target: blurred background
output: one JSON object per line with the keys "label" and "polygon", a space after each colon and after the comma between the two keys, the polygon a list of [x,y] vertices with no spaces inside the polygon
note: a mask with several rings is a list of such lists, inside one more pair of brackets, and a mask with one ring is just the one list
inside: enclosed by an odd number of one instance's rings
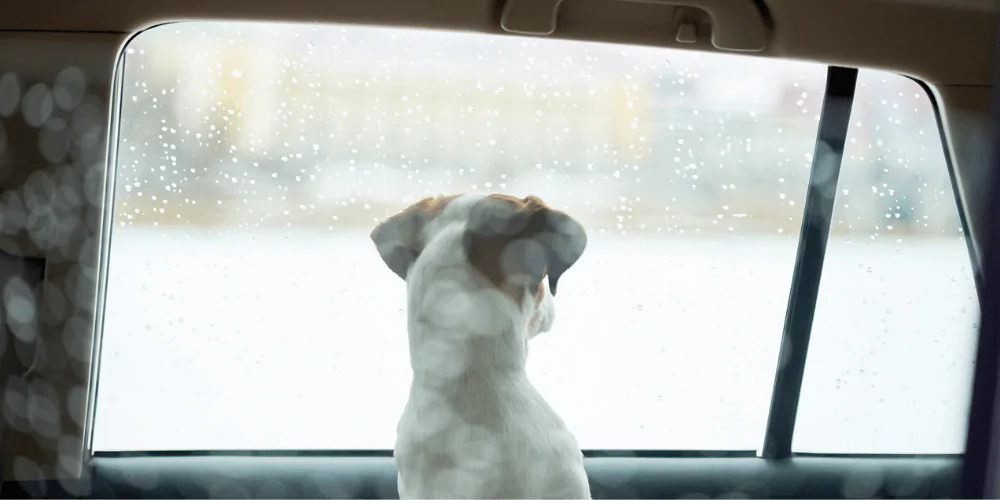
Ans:
{"label": "blurred background", "polygon": [[[129,46],[128,88],[119,164],[120,223],[132,225],[165,224],[243,226],[361,224],[389,215],[417,196],[471,190],[532,191],[558,184],[563,195],[553,200],[602,230],[737,230],[742,233],[796,230],[816,132],[826,67],[801,63],[568,42],[521,40],[515,43],[492,37],[384,30],[199,24],[169,26],[145,33]],[[853,113],[852,156],[866,168],[846,168],[840,186],[856,193],[839,210],[838,232],[851,232],[887,224],[879,216],[890,213],[894,232],[954,234],[959,226],[941,154],[931,105],[915,81],[873,74],[865,79]],[[201,198],[219,201],[214,207],[196,205]],[[281,192],[279,200],[256,195]]]}
{"label": "blurred background", "polygon": [[[756,449],[762,437],[825,83],[826,67],[805,62],[540,39],[360,27],[223,23],[185,23],[160,26],[139,35],[127,46],[95,449],[390,448],[408,384],[403,283],[383,266],[367,236],[377,222],[423,197],[475,190],[539,196],[583,222],[592,239],[584,258],[562,281],[555,330],[533,342],[530,375],[587,448]],[[916,81],[865,69],[859,78],[796,434],[796,451],[864,453],[947,453],[961,450],[977,310],[971,271],[931,101]]]}

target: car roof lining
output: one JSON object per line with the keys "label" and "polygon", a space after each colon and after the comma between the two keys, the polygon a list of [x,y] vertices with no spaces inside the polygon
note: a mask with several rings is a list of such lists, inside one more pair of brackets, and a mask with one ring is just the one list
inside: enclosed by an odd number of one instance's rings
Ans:
{"label": "car roof lining", "polygon": [[[765,14],[759,18],[740,17],[731,30],[755,30],[762,21],[767,32],[767,46],[752,55],[894,71],[936,85],[991,86],[993,54],[996,40],[996,10],[991,0],[722,0],[565,0],[558,3],[557,27],[549,37],[717,51],[709,38],[701,35],[696,43],[681,43],[676,40],[679,9],[709,6],[743,12],[750,3]],[[340,23],[459,30],[503,34],[501,20],[505,6],[518,0],[368,0],[361,2],[329,2],[321,0],[174,0],[170,2],[140,2],[121,0],[85,3],[62,0],[55,2],[18,2],[5,7],[5,15],[0,18],[0,31],[57,31],[131,33],[169,22],[191,20],[221,20]]]}

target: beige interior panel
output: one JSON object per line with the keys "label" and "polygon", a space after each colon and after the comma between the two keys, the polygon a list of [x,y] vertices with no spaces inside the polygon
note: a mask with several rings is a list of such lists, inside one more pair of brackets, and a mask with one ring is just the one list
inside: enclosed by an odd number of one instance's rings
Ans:
{"label": "beige interior panel", "polygon": [[768,0],[775,23],[774,56],[813,59],[828,63],[887,70],[915,77],[932,84],[992,85],[997,22],[994,14],[977,10],[957,9],[922,3],[915,5],[899,2],[856,0],[820,1]]}
{"label": "beige interior panel", "polygon": [[20,99],[16,110],[0,122],[6,146],[0,153],[9,166],[0,177],[0,248],[16,256],[43,257],[46,261],[46,282],[41,305],[34,307],[38,333],[23,346],[32,353],[12,356],[11,349],[5,350],[1,378],[4,382],[4,415],[9,425],[3,427],[3,478],[24,480],[76,478],[81,472],[95,317],[99,241],[105,182],[109,100],[114,65],[124,37],[116,34],[0,33],[0,75],[15,75],[18,88],[5,87],[2,99]]}
{"label": "beige interior panel", "polygon": [[944,128],[951,162],[955,171],[958,191],[967,215],[967,228],[974,242],[975,258],[981,260],[981,247],[985,234],[987,221],[982,215],[987,203],[987,189],[990,184],[987,167],[990,163],[990,154],[995,138],[992,133],[990,108],[993,97],[993,88],[970,86],[938,86],[933,89]]}

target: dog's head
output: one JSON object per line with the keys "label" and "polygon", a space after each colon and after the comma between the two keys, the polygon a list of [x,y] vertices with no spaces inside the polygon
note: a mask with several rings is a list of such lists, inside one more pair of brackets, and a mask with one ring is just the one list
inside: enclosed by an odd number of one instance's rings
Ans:
{"label": "dog's head", "polygon": [[550,208],[538,197],[531,196],[521,199],[500,194],[487,195],[467,194],[423,199],[383,222],[374,229],[371,236],[385,264],[405,281],[428,247],[447,234],[453,237],[457,225],[461,227],[461,235],[447,243],[460,247],[469,269],[484,278],[482,282],[497,289],[520,305],[532,297],[534,306],[528,326],[530,336],[547,331],[552,325],[554,310],[551,296],[556,294],[559,279],[581,256],[587,244],[587,236],[582,226],[567,214]]}

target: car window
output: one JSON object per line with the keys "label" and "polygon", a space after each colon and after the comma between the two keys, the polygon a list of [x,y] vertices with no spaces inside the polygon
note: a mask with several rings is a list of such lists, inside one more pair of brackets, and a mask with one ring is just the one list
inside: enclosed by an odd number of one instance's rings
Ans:
{"label": "car window", "polygon": [[901,76],[874,71],[860,71],[804,377],[792,450],[817,453],[941,454],[962,453],[964,449],[979,310],[970,260],[931,99],[918,83]]}
{"label": "car window", "polygon": [[[560,281],[554,329],[532,341],[528,376],[576,434],[582,448],[594,449],[753,450],[760,446],[768,409],[824,87],[825,65],[731,55],[479,34],[361,27],[230,23],[179,23],[143,31],[126,48],[99,386],[93,447],[96,451],[216,449],[390,449],[409,383],[404,283],[384,266],[368,236],[374,225],[424,196],[479,191],[538,196],[582,221],[591,239],[584,256]],[[867,238],[873,231],[859,224],[834,226],[796,438],[797,448],[813,432],[822,445],[831,430],[808,426],[805,407],[821,350],[823,308],[856,309],[859,294],[832,292],[837,240]],[[886,309],[903,311],[914,298],[889,292],[875,297]],[[869,166],[868,156],[856,167],[845,157],[843,189],[856,193],[850,170]],[[933,184],[943,207],[955,207],[946,184]],[[932,114],[921,145],[938,140]],[[868,426],[860,421],[843,425],[840,439]],[[871,310],[856,316],[862,326],[880,322]],[[948,171],[934,158],[927,165],[946,180]],[[930,258],[914,244],[915,259]],[[954,222],[947,236],[960,242]]]}

